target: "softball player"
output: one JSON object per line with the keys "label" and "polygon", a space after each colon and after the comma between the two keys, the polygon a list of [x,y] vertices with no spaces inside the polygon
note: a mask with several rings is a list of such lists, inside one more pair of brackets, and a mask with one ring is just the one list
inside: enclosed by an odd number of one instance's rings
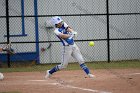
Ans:
{"label": "softball player", "polygon": [[7,45],[6,46],[2,48],[1,46],[0,48],[0,52],[5,51],[10,54],[14,54],[14,50],[8,46],[11,46],[9,44]]}
{"label": "softball player", "polygon": [[0,52],[4,51],[8,51],[8,49],[6,48],[0,48]]}
{"label": "softball player", "polygon": [[77,45],[75,44],[74,39],[75,35],[77,35],[77,32],[73,31],[73,29],[66,24],[61,18],[61,17],[56,16],[51,18],[51,22],[52,22],[54,26],[55,24],[55,29],[54,31],[55,35],[59,38],[63,45],[63,49],[62,60],[61,64],[58,65],[49,70],[46,71],[45,79],[49,78],[53,73],[58,71],[67,67],[69,58],[72,56],[73,57],[77,60],[80,66],[90,78],[92,78],[95,76],[91,74],[88,67],[86,65],[83,58],[81,53]]}

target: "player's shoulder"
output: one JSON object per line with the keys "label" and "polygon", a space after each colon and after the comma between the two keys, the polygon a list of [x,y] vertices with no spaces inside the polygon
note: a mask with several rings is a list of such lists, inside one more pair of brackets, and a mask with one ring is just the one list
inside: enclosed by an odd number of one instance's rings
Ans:
{"label": "player's shoulder", "polygon": [[65,21],[64,24],[63,24],[66,29],[68,26],[68,25]]}
{"label": "player's shoulder", "polygon": [[54,31],[54,34],[59,36],[61,33],[57,27]]}
{"label": "player's shoulder", "polygon": [[56,28],[55,27],[54,32],[58,32],[59,30],[60,29]]}

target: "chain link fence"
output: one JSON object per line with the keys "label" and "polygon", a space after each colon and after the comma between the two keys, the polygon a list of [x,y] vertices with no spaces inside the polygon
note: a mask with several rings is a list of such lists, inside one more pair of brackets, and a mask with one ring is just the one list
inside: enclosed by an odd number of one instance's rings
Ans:
{"label": "chain link fence", "polygon": [[[13,63],[19,63],[20,65],[25,64],[33,63],[37,64],[60,63],[61,61],[61,50],[62,46],[60,42],[54,34],[53,32],[53,28],[46,28],[46,22],[53,16],[61,16],[66,23],[70,26],[76,31],[78,32],[78,36],[75,40],[80,49],[83,56],[86,62],[108,62],[115,61],[140,60],[140,26],[139,28],[140,20],[140,0],[0,0],[0,28],[1,32],[0,41],[0,46],[2,47],[10,41],[12,43],[12,47],[16,53],[13,55],[9,55],[5,52],[0,52],[0,63],[3,68],[9,62],[9,67],[16,65]],[[95,41],[95,47],[89,47],[88,45],[89,41]],[[77,61],[72,58],[68,61],[73,62]],[[7,25],[7,20],[9,20],[9,25]],[[8,62],[8,60],[8,55],[10,59]]]}

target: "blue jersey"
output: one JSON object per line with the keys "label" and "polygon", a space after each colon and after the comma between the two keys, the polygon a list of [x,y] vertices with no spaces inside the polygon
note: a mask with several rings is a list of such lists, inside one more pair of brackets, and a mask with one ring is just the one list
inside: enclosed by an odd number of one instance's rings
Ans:
{"label": "blue jersey", "polygon": [[64,23],[61,28],[55,28],[55,31],[54,32],[58,38],[59,38],[63,45],[63,46],[72,45],[74,44],[74,39],[73,38],[69,38],[63,39],[59,36],[61,33],[66,34],[71,34],[71,32],[69,32],[66,30],[68,26],[65,22]]}

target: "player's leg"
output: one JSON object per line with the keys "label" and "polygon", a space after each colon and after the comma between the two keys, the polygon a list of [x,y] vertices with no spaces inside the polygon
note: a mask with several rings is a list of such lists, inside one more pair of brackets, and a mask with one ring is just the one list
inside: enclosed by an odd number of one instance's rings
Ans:
{"label": "player's leg", "polygon": [[68,46],[64,47],[64,48],[62,56],[61,64],[58,65],[47,71],[47,75],[44,77],[47,78],[54,73],[58,71],[67,67],[69,58],[71,57],[72,49],[69,47]]}
{"label": "player's leg", "polygon": [[93,77],[95,76],[91,74],[89,69],[85,63],[85,62],[81,53],[77,45],[76,45],[73,50],[72,55],[78,62],[80,65],[80,66],[89,77]]}

